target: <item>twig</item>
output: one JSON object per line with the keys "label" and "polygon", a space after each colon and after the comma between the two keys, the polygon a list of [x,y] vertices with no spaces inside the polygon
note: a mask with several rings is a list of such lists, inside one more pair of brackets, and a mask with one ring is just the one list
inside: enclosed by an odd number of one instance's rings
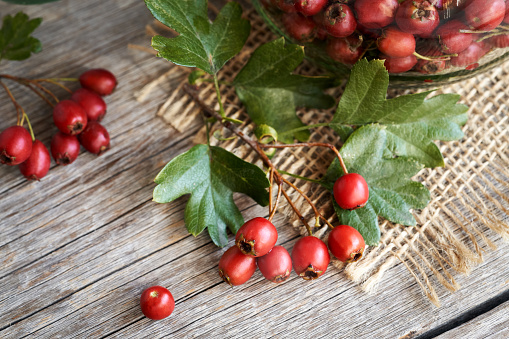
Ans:
{"label": "twig", "polygon": [[341,166],[344,173],[344,174],[348,174],[348,172],[342,157],[337,149],[334,145],[326,143],[318,143],[314,142],[316,143],[310,143],[288,144],[266,144],[268,145],[263,144],[259,144],[259,147],[264,148],[282,148],[305,147],[325,147],[331,149],[336,155],[339,161]]}
{"label": "twig", "polygon": [[281,190],[286,199],[299,218],[304,224],[306,228],[309,235],[313,235],[312,232],[310,225],[308,223],[302,215],[298,209],[294,204],[293,202],[287,194],[285,190],[282,187]]}
{"label": "twig", "polygon": [[17,125],[20,125],[20,111],[21,107],[20,106],[15,99],[8,87],[1,81],[0,80],[0,85],[4,88],[7,94],[15,107],[17,114]]}
{"label": "twig", "polygon": [[269,219],[267,220],[271,221],[277,210],[278,204],[281,196],[282,190],[282,183],[280,182],[276,184],[278,184],[278,190],[276,198],[272,211],[269,216]]}

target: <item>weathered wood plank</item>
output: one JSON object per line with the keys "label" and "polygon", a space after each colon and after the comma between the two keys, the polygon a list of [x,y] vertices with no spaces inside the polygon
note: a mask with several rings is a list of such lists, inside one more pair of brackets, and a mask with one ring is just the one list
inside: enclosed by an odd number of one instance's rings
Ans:
{"label": "weathered wood plank", "polygon": [[498,338],[509,338],[509,302],[507,302],[502,304],[490,311],[470,321],[440,335],[436,339],[461,338]]}

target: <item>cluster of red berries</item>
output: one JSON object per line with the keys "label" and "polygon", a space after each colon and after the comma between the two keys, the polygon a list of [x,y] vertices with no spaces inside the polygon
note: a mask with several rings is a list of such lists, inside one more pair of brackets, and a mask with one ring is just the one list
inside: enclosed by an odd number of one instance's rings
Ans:
{"label": "cluster of red berries", "polygon": [[443,71],[451,66],[472,69],[477,68],[479,59],[493,49],[509,47],[509,37],[506,26],[499,25],[509,24],[509,1],[500,0],[345,0],[271,0],[266,5],[279,11],[276,15],[281,14],[281,21],[288,35],[300,43],[314,42],[318,46],[325,45],[325,51],[334,60],[343,64],[352,65],[362,57],[385,59],[385,65],[390,73],[400,73],[412,70],[427,74],[433,74]]}
{"label": "cluster of red berries", "polygon": [[[51,141],[51,154],[58,165],[68,165],[76,159],[80,150],[80,144],[88,151],[98,155],[105,151],[109,148],[110,138],[108,132],[99,122],[106,113],[106,104],[101,97],[112,93],[117,83],[115,76],[110,72],[104,69],[93,69],[85,72],[80,76],[79,80],[82,87],[73,93],[70,100],[63,100],[54,105],[53,116],[54,123],[59,130],[53,137]],[[49,152],[45,145],[39,140],[33,139],[30,133],[22,126],[12,126],[0,133],[0,162],[9,165],[18,165],[22,174],[29,180],[39,180],[48,173],[51,161]]]}
{"label": "cluster of red berries", "polygon": [[[266,279],[275,283],[279,283],[287,280],[293,267],[294,271],[305,280],[311,280],[320,277],[326,270],[330,261],[329,250],[338,259],[346,263],[357,261],[362,257],[365,245],[362,235],[353,227],[346,225],[337,226],[329,233],[328,246],[320,239],[311,235],[299,239],[294,245],[291,256],[283,246],[275,246],[278,236],[275,226],[265,218],[257,217],[245,223],[238,231],[236,235],[236,245],[228,249],[222,256],[219,262],[219,273],[223,280],[232,286],[240,285],[248,281],[255,271],[257,266]],[[342,208],[354,209],[365,205],[369,196],[368,188],[364,179],[358,174],[352,173],[343,176],[337,181],[334,187],[334,196]]]}

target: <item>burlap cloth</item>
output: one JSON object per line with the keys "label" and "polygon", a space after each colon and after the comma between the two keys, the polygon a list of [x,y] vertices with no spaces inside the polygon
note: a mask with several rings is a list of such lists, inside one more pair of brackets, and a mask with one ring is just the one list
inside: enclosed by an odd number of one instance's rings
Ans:
{"label": "burlap cloth", "polygon": [[[333,260],[333,264],[367,292],[375,289],[386,271],[401,261],[425,294],[434,305],[440,305],[435,288],[440,283],[452,292],[460,288],[454,277],[455,272],[468,273],[477,264],[483,262],[483,250],[496,248],[492,240],[501,237],[509,241],[509,123],[507,114],[509,97],[509,61],[492,71],[463,82],[443,87],[436,93],[459,93],[463,102],[470,107],[469,120],[464,128],[465,138],[456,142],[440,142],[439,146],[445,157],[445,168],[423,169],[414,179],[425,184],[431,192],[432,200],[424,210],[413,211],[419,226],[407,227],[380,219],[381,241],[379,246],[368,248],[364,258],[358,262],[344,266],[341,262]],[[138,101],[146,100],[156,87],[167,89],[171,93],[157,113],[167,124],[181,132],[201,122],[199,107],[181,90],[190,69],[170,65],[169,71],[143,88],[137,95]],[[322,148],[281,149],[273,160],[278,169],[315,179],[321,178],[335,155],[329,150]],[[221,80],[231,81],[248,59],[252,51],[262,44],[276,38],[253,9],[248,9],[246,14],[252,25],[251,35],[241,54],[228,63],[219,74]],[[302,189],[332,222],[337,221],[333,211],[330,194],[318,185],[296,179],[295,184]],[[225,109],[228,116],[246,121],[241,127],[247,134],[252,134],[252,125],[233,88],[228,86],[221,86]],[[237,138],[226,142],[211,137],[211,142],[227,149],[247,160],[263,166],[256,153]],[[333,108],[329,111],[307,110],[297,111],[304,124],[312,124],[330,121],[334,112]],[[323,127],[312,130],[310,141],[338,144],[339,139],[331,129]],[[206,103],[218,109],[215,91],[212,84],[202,84],[201,97]],[[295,191],[289,190],[290,195],[313,226],[313,211]],[[307,232],[292,210],[282,201],[279,211],[287,214],[293,224],[303,235]],[[309,62],[305,62],[296,73],[312,75],[321,74],[319,70]],[[327,226],[313,230],[316,236],[327,238]],[[330,91],[331,95],[338,99],[345,88],[341,87]],[[147,27],[150,35],[161,28],[160,24],[155,23]],[[201,143],[206,141],[204,128],[194,140]],[[228,137],[228,131],[224,131],[217,123],[214,127],[221,134]],[[405,93],[390,89],[389,96]]]}

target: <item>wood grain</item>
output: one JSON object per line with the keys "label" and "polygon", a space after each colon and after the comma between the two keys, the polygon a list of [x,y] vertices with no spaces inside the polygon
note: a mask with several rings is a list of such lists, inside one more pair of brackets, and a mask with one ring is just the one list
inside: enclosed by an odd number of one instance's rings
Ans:
{"label": "wood grain", "polygon": [[[280,285],[266,282],[258,271],[246,285],[232,288],[221,282],[216,271],[219,258],[226,249],[216,249],[205,233],[195,238],[187,233],[183,220],[186,197],[165,206],[152,202],[153,178],[168,160],[188,149],[200,126],[196,124],[180,134],[167,126],[154,114],[171,88],[159,87],[143,105],[134,99],[133,93],[169,68],[168,63],[141,52],[127,49],[128,42],[149,46],[149,38],[144,34],[145,25],[153,19],[141,0],[91,0],[84,2],[67,0],[33,7],[23,7],[2,3],[2,15],[22,10],[44,18],[44,23],[35,33],[43,41],[44,51],[25,62],[5,62],[0,65],[0,72],[31,77],[76,77],[87,68],[104,67],[113,71],[119,78],[119,89],[107,98],[108,112],[104,122],[112,138],[112,149],[99,158],[83,151],[75,163],[66,167],[53,166],[48,176],[40,182],[27,182],[20,175],[17,168],[1,166],[0,174],[0,338],[104,337],[137,338],[173,336],[178,337],[301,337],[314,335],[331,337],[392,338],[409,334],[418,335],[436,327],[508,289],[509,244],[497,240],[498,251],[486,253],[486,261],[469,276],[458,276],[457,280],[464,288],[452,295],[444,288],[438,290],[443,306],[437,309],[426,300],[403,265],[398,265],[389,270],[377,293],[369,295],[361,291],[332,265],[319,281],[304,282],[293,273],[290,280]],[[177,302],[174,314],[164,321],[155,322],[144,318],[138,306],[138,299],[143,289],[155,283],[169,287]],[[47,145],[56,129],[52,125],[50,108],[23,89],[13,86],[14,93],[30,115],[38,138]],[[299,234],[277,213],[275,221],[280,233],[278,242],[290,250]],[[267,210],[255,205],[249,198],[235,194],[245,219],[267,214]],[[0,130],[14,123],[15,116],[10,105],[0,105]],[[7,102],[6,95],[0,94],[1,103]],[[65,98],[65,92],[57,90],[58,94]]]}

